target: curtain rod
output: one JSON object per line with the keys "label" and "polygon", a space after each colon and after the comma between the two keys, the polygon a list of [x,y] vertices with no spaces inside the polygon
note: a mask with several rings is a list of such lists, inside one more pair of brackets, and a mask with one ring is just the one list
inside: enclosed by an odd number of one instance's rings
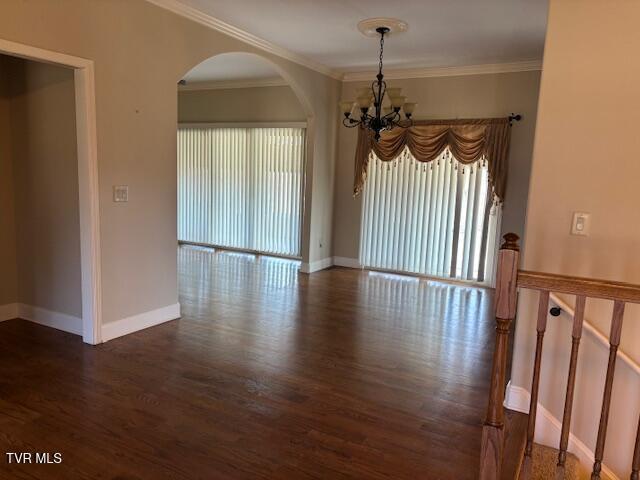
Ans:
{"label": "curtain rod", "polygon": [[508,116],[509,125],[512,126],[514,120],[518,122],[522,120],[522,116],[521,114],[517,114],[511,113],[512,114]]}
{"label": "curtain rod", "polygon": [[307,128],[307,122],[297,122],[292,122],[178,122],[178,129],[193,128],[274,128]]}

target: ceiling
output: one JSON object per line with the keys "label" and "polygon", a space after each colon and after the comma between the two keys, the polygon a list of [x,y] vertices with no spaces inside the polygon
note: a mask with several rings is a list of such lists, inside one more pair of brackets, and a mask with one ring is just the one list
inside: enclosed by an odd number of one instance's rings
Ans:
{"label": "ceiling", "polygon": [[239,53],[230,53],[215,56],[206,60],[195,67],[184,76],[187,85],[194,83],[207,82],[227,82],[240,79],[245,81],[250,80],[259,80],[280,78],[279,74],[270,63],[255,55]]}
{"label": "ceiling", "polygon": [[357,23],[363,19],[373,17],[396,17],[409,23],[408,32],[389,37],[385,47],[385,65],[394,68],[450,67],[541,60],[543,52],[548,0],[290,0],[177,0],[182,3],[278,46],[336,71],[349,72],[374,69],[377,64],[377,40],[365,37],[357,30]]}

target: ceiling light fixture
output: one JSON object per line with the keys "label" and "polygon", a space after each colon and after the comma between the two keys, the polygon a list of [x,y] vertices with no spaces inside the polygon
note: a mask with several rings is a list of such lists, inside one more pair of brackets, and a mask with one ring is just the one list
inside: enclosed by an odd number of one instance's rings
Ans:
{"label": "ceiling light fixture", "polygon": [[[370,87],[361,88],[357,90],[358,94],[356,101],[340,101],[340,109],[344,115],[343,125],[350,128],[358,126],[373,131],[375,140],[379,140],[381,131],[389,130],[395,127],[408,128],[413,124],[411,117],[417,103],[406,102],[406,97],[402,96],[400,88],[387,88],[383,73],[383,55],[385,35],[406,31],[408,27],[406,23],[395,19],[375,18],[359,22],[358,29],[367,36],[380,36],[379,71]],[[356,103],[360,113],[360,118],[351,117]],[[383,105],[386,97],[388,101],[388,106]],[[401,110],[406,118],[401,117]]]}

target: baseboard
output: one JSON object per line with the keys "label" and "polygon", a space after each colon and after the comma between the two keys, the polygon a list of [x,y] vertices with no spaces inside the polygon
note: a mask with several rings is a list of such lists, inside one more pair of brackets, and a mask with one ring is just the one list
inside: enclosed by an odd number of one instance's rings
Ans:
{"label": "baseboard", "polygon": [[318,261],[307,263],[301,263],[300,272],[305,273],[312,273],[331,267],[333,264],[333,257],[328,257]]}
{"label": "baseboard", "polygon": [[[562,427],[562,423],[542,405],[538,402],[536,419],[535,442],[547,446],[554,448],[558,448]],[[529,413],[530,395],[529,391],[521,387],[513,386],[510,381],[507,386],[504,404],[506,408],[527,414]],[[594,452],[579,439],[571,433],[569,439],[568,450],[577,456],[582,465],[590,472],[593,466],[594,458]],[[604,480],[620,480],[604,463],[602,466],[602,476]]]}
{"label": "baseboard", "polygon": [[341,257],[335,256],[337,257],[333,257],[333,265],[350,268],[357,269],[361,269],[364,267],[360,263],[358,259],[346,257]]}
{"label": "baseboard", "polygon": [[12,303],[10,304],[0,305],[0,322],[13,319],[18,318],[19,304],[17,303]]}
{"label": "baseboard", "polygon": [[20,303],[18,306],[18,317],[41,325],[78,335],[82,335],[82,329],[83,327],[81,318],[35,306]]}
{"label": "baseboard", "polygon": [[154,326],[158,325],[162,323],[180,318],[180,304],[176,303],[171,305],[125,318],[112,322],[107,323],[102,326],[102,341],[104,342]]}

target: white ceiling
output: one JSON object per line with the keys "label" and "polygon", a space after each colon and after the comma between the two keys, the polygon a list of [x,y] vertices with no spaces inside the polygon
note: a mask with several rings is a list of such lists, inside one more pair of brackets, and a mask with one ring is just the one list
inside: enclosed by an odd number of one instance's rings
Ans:
{"label": "white ceiling", "polygon": [[195,67],[184,76],[187,84],[202,82],[226,82],[234,80],[259,80],[279,78],[279,74],[270,63],[255,55],[239,53],[230,53],[216,56],[204,61]]}
{"label": "white ceiling", "polygon": [[357,23],[363,19],[373,17],[396,17],[409,23],[409,31],[389,38],[385,47],[385,66],[400,68],[465,66],[538,60],[542,59],[548,0],[178,0],[184,4],[304,57],[338,71],[370,70],[377,65],[377,40],[364,37],[357,29]]}

